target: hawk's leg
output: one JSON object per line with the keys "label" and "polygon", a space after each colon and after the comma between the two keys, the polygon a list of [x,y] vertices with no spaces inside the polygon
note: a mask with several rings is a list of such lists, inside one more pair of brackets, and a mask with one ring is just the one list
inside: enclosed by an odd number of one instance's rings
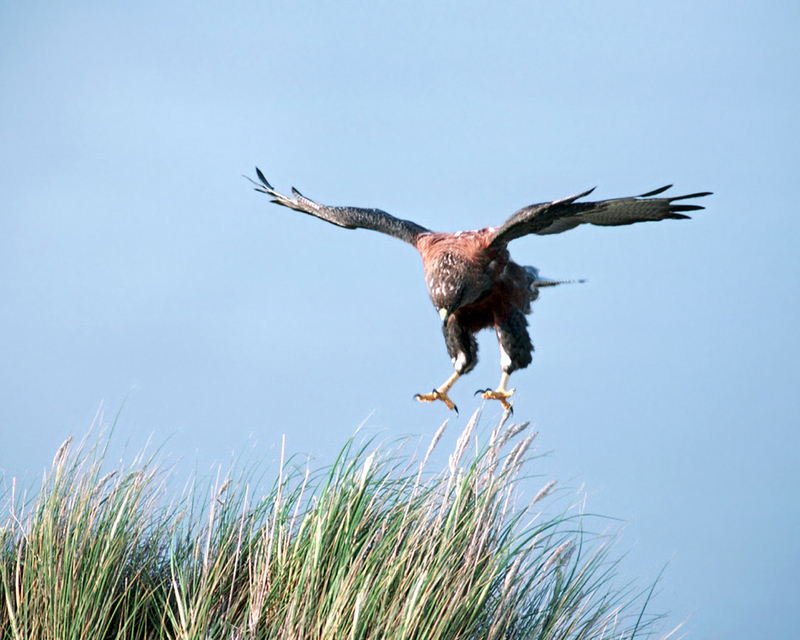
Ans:
{"label": "hawk's leg", "polygon": [[443,331],[448,351],[454,365],[454,372],[444,384],[427,394],[418,394],[414,397],[421,402],[432,402],[436,400],[442,400],[449,409],[457,411],[457,407],[448,396],[448,392],[458,378],[471,370],[477,362],[477,342],[474,336],[458,322],[455,316],[451,316],[443,325]]}
{"label": "hawk's leg", "polygon": [[523,312],[515,308],[508,317],[496,324],[496,330],[500,347],[502,375],[497,389],[482,391],[482,398],[499,400],[506,411],[512,408],[508,400],[513,394],[515,390],[506,388],[511,373],[516,370],[527,367],[532,361],[533,346],[527,330],[527,321]]}

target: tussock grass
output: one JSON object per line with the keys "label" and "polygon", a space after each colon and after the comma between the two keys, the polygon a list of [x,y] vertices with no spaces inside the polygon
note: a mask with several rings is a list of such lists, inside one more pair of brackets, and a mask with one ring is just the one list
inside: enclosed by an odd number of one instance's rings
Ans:
{"label": "tussock grass", "polygon": [[429,459],[446,425],[435,434],[421,462],[401,447],[371,440],[358,444],[351,438],[330,468],[314,472],[282,460],[271,488],[259,493],[253,480],[262,470],[256,464],[229,477],[195,484],[177,498],[171,498],[169,475],[153,459],[139,456],[130,466],[103,473],[108,439],[74,447],[69,440],[60,449],[34,501],[20,497],[14,484],[6,494],[9,517],[0,530],[0,639],[146,639],[431,639],[456,638],[617,639],[648,635],[657,619],[644,613],[650,594],[615,585],[609,538],[585,533],[586,519],[568,510],[541,511],[554,485],[550,482],[525,502],[520,480],[535,434],[504,419],[478,444],[476,413],[460,437],[443,471],[428,470]]}

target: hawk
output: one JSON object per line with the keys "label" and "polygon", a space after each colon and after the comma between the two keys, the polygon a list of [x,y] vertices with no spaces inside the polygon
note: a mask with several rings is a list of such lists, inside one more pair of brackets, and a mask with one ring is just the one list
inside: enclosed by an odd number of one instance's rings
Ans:
{"label": "hawk", "polygon": [[605,226],[627,225],[638,222],[689,218],[684,212],[703,209],[701,205],[678,202],[711,195],[706,191],[674,197],[655,197],[669,189],[670,185],[636,196],[592,202],[578,202],[595,189],[559,200],[527,206],[516,212],[500,226],[453,233],[434,232],[414,222],[397,218],[379,209],[323,205],[307,198],[292,187],[292,196],[283,195],[275,190],[256,166],[259,182],[251,181],[257,190],[273,197],[272,202],[316,217],[346,229],[362,228],[382,232],[413,245],[421,254],[429,295],[440,316],[446,346],[454,367],[452,375],[441,385],[429,393],[414,396],[421,402],[443,401],[450,410],[458,410],[447,394],[457,379],[471,370],[477,363],[477,342],[474,334],[485,328],[494,327],[500,347],[501,380],[497,388],[479,391],[484,399],[499,400],[505,410],[511,410],[509,400],[515,389],[508,389],[509,375],[531,364],[533,347],[527,328],[527,315],[541,288],[561,283],[540,277],[537,268],[522,266],[510,260],[508,242],[529,234],[546,235],[564,232],[584,223]]}

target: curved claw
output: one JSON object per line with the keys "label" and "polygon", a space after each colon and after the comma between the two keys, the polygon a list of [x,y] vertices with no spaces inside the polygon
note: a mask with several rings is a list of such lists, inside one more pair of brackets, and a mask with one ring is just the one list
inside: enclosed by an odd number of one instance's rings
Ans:
{"label": "curved claw", "polygon": [[488,388],[484,389],[480,389],[476,391],[473,395],[483,394],[488,392],[492,391],[491,388]]}
{"label": "curved claw", "polygon": [[437,389],[434,389],[431,393],[425,394],[415,394],[414,398],[421,402],[433,402],[437,400],[444,402],[448,409],[453,410],[458,414],[458,408],[450,399],[445,391]]}

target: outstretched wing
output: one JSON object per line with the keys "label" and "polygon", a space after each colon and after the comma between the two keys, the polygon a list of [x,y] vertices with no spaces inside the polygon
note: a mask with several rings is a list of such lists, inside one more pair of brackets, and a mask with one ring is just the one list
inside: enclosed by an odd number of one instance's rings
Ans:
{"label": "outstretched wing", "polygon": [[557,201],[528,206],[516,212],[502,225],[494,231],[491,241],[492,246],[503,246],[512,240],[530,234],[542,235],[560,233],[585,223],[603,226],[614,226],[632,224],[636,222],[689,218],[681,213],[705,208],[695,204],[672,204],[677,201],[708,196],[711,192],[702,192],[670,198],[657,198],[653,197],[669,189],[671,184],[661,188],[638,196],[593,202],[575,202],[591,193],[594,189]]}
{"label": "outstretched wing", "polygon": [[255,186],[256,190],[274,197],[273,202],[307,214],[312,215],[335,225],[349,229],[363,228],[381,232],[415,245],[417,236],[430,231],[413,222],[396,218],[381,210],[349,207],[332,207],[320,204],[303,196],[296,189],[292,188],[293,197],[286,196],[275,191],[266,179],[261,171],[256,166],[256,171],[260,184],[248,178]]}

